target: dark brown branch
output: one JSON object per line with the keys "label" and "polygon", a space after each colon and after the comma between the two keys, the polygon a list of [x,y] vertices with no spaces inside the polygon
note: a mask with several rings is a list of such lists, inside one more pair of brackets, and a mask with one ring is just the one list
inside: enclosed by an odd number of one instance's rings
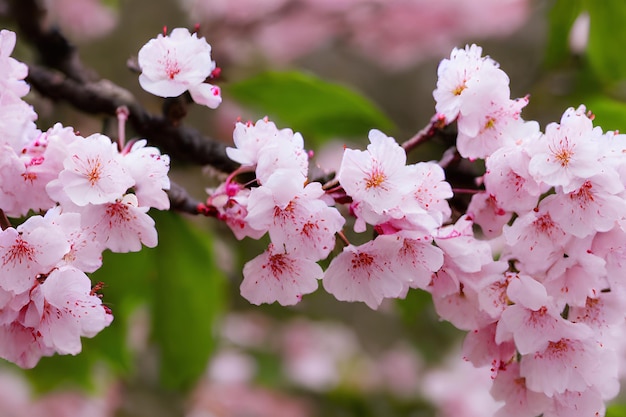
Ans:
{"label": "dark brown branch", "polygon": [[83,66],[78,56],[76,49],[60,32],[56,27],[46,27],[45,23],[46,11],[42,6],[42,1],[32,0],[9,0],[9,12],[17,24],[20,32],[20,36],[29,41],[36,49],[42,65],[60,70],[70,78],[75,80],[84,82],[97,79],[97,75],[94,71]]}
{"label": "dark brown branch", "polygon": [[434,115],[426,126],[409,139],[402,143],[402,147],[407,154],[413,149],[432,138],[433,137],[446,126],[445,122],[445,118],[436,114]]}
{"label": "dark brown branch", "polygon": [[200,214],[199,208],[202,203],[190,196],[185,189],[181,186],[173,182],[170,184],[170,188],[167,192],[170,202],[170,209],[179,211],[195,215]]}
{"label": "dark brown branch", "polygon": [[217,141],[207,138],[195,129],[185,126],[174,126],[164,117],[151,114],[139,104],[131,93],[108,80],[104,79],[94,82],[78,82],[65,76],[60,73],[41,66],[30,65],[27,80],[41,95],[57,101],[66,101],[76,108],[84,112],[92,114],[103,114],[116,118],[116,110],[121,106],[126,106],[129,110],[129,116],[128,121],[138,135],[147,139],[150,143],[159,147],[163,152],[167,153],[174,159],[202,165],[210,165],[224,172],[231,172],[239,166],[229,159],[225,152],[225,145]]}

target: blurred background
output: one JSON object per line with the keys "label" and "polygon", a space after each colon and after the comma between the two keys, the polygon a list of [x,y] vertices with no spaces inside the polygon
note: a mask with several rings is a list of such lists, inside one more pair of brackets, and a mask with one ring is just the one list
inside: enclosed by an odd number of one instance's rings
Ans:
{"label": "blurred background", "polygon": [[[428,294],[412,290],[405,300],[386,301],[377,312],[359,303],[340,303],[320,289],[293,308],[274,305],[252,306],[238,294],[243,264],[264,250],[267,241],[236,241],[228,229],[215,220],[154,212],[160,237],[160,247],[132,254],[108,254],[92,280],[106,282],[102,293],[116,320],[95,339],[86,340],[80,356],[44,358],[36,369],[24,372],[4,363],[0,368],[0,416],[230,417],[397,416],[485,417],[499,407],[489,396],[490,372],[464,363],[459,352],[463,333],[437,318]],[[151,111],[159,114],[164,100],[142,91],[130,66],[142,45],[165,29],[195,26],[213,47],[212,56],[222,71],[218,81],[225,100],[217,111],[192,107],[184,123],[230,145],[235,120],[255,120],[267,116],[280,126],[300,131],[322,167],[331,172],[339,162],[344,144],[364,148],[369,128],[377,128],[403,142],[427,124],[434,113],[433,90],[436,84],[438,63],[454,48],[477,42],[511,76],[511,97],[531,96],[522,117],[539,121],[542,126],[557,120],[567,107],[587,103],[605,130],[626,129],[623,57],[616,57],[626,43],[622,19],[626,15],[621,1],[607,1],[590,15],[597,24],[594,45],[588,44],[590,1],[572,0],[111,0],[41,0],[48,10],[47,23],[58,27],[78,48],[85,64],[132,93]],[[32,92],[30,99],[38,113],[41,130],[59,120],[86,135],[108,129],[111,123],[61,103],[55,103]],[[172,177],[199,200],[224,177],[208,168],[172,161]],[[413,160],[438,159],[446,145],[434,143],[409,156]],[[29,64],[36,57],[19,35],[15,57]],[[14,27],[5,5],[0,0],[4,28]],[[328,116],[327,108],[336,100],[341,114]]]}

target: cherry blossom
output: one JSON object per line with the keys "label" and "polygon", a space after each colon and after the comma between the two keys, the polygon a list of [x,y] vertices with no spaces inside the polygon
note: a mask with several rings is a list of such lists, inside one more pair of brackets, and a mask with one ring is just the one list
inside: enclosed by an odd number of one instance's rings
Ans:
{"label": "cherry blossom", "polygon": [[100,298],[92,292],[90,279],[82,272],[73,268],[61,268],[52,272],[41,286],[42,294],[45,300],[39,331],[45,344],[52,347],[61,354],[71,354],[75,355],[81,351],[80,337],[93,337],[112,322],[112,315],[102,305]]}
{"label": "cherry blossom", "polygon": [[322,278],[323,272],[320,266],[314,262],[305,258],[298,257],[281,251],[271,243],[266,251],[252,260],[246,263],[243,270],[244,279],[241,285],[241,295],[252,303],[258,305],[262,303],[272,303],[277,301],[282,305],[293,305],[299,302],[304,294],[308,294],[316,290],[318,286],[318,279]]}
{"label": "cherry blossom", "polygon": [[402,293],[405,285],[394,270],[393,259],[402,247],[402,241],[393,235],[381,235],[375,239],[359,246],[350,245],[345,247],[342,252],[332,260],[324,275],[323,282],[324,289],[335,296],[339,301],[363,301],[372,309],[377,309],[384,298],[397,297]]}
{"label": "cherry blossom", "polygon": [[28,290],[36,283],[36,279],[39,274],[48,274],[69,250],[69,245],[60,227],[43,220],[40,216],[34,216],[16,228],[10,228],[0,231],[0,258],[2,267],[0,278],[0,285],[3,289],[17,294]]}
{"label": "cherry blossom", "polygon": [[352,197],[355,202],[361,203],[377,214],[382,214],[398,206],[402,200],[402,196],[409,190],[409,172],[406,167],[406,154],[393,138],[387,136],[376,130],[372,130],[369,134],[370,144],[365,151],[361,151],[349,149],[345,150],[341,166],[337,176],[347,194]]}
{"label": "cherry blossom", "polygon": [[139,77],[140,84],[144,90],[161,97],[176,97],[188,90],[195,102],[213,108],[218,107],[221,102],[220,88],[204,83],[216,67],[214,62],[211,58],[211,47],[204,38],[198,38],[196,33],[191,34],[186,28],[175,28],[170,35],[165,36],[161,34],[151,40],[141,48],[138,54],[138,62],[142,72]]}
{"label": "cherry blossom", "polygon": [[123,164],[116,145],[112,143],[108,137],[100,134],[94,134],[83,140],[79,140],[70,145],[68,149],[68,155],[63,163],[64,169],[58,174],[58,180],[50,181],[51,186],[57,182],[62,185],[63,190],[74,204],[80,205],[110,203],[121,197],[130,187],[134,185],[134,181]]}
{"label": "cherry blossom", "polygon": [[571,192],[580,187],[587,178],[603,171],[599,161],[600,156],[598,150],[597,142],[603,133],[599,127],[593,127],[592,122],[585,113],[586,109],[583,105],[576,109],[570,108],[563,114],[560,124],[552,123],[547,126],[545,136],[537,142],[531,153],[531,160],[529,164],[529,172],[536,180],[544,182],[552,186],[561,186],[564,192]]}
{"label": "cherry blossom", "polygon": [[453,49],[449,59],[442,60],[437,71],[438,78],[437,87],[433,93],[436,103],[437,113],[443,115],[447,122],[452,122],[461,114],[470,114],[475,111],[473,98],[485,91],[491,91],[499,95],[499,100],[508,99],[509,91],[509,80],[507,74],[498,68],[498,64],[490,58],[482,56],[482,48],[476,45],[472,45],[462,49]]}

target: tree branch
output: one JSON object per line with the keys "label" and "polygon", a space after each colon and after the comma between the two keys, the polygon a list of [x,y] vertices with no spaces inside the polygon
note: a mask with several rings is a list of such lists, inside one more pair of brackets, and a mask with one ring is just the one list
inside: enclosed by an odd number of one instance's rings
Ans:
{"label": "tree branch", "polygon": [[239,166],[227,157],[223,143],[207,138],[194,128],[183,126],[173,126],[169,120],[164,117],[151,114],[141,106],[130,92],[105,79],[93,82],[78,82],[60,73],[41,66],[30,65],[27,80],[40,94],[53,100],[61,100],[66,101],[81,111],[92,114],[104,114],[115,118],[117,107],[126,106],[129,110],[129,116],[128,121],[139,136],[145,138],[175,159],[202,165],[210,165],[224,172],[231,172]]}

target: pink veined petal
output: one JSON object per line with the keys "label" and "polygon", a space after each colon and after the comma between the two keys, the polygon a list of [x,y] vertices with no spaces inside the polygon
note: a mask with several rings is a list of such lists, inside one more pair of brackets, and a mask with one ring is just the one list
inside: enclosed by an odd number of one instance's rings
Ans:
{"label": "pink veined petal", "polygon": [[269,248],[262,254],[246,263],[243,271],[244,279],[240,287],[242,296],[255,305],[259,305],[263,303],[272,303],[276,301],[282,305],[295,305],[301,300],[302,295],[314,292],[318,286],[318,280],[323,274],[321,267],[316,263],[305,258],[296,257],[287,253],[275,251],[274,245],[270,244]]}
{"label": "pink veined petal", "polygon": [[189,91],[194,101],[199,104],[204,105],[212,109],[216,109],[220,105],[222,101],[221,92],[220,88],[207,83],[202,83],[195,86],[190,87]]}
{"label": "pink veined petal", "polygon": [[351,245],[344,248],[343,252],[333,259],[324,276],[323,285],[326,291],[332,294],[340,301],[363,301],[372,309],[377,309],[384,298],[398,297],[404,292],[404,285],[392,268],[392,261],[396,253],[400,250],[402,243],[398,236],[386,235],[381,235],[374,240],[357,247]]}

